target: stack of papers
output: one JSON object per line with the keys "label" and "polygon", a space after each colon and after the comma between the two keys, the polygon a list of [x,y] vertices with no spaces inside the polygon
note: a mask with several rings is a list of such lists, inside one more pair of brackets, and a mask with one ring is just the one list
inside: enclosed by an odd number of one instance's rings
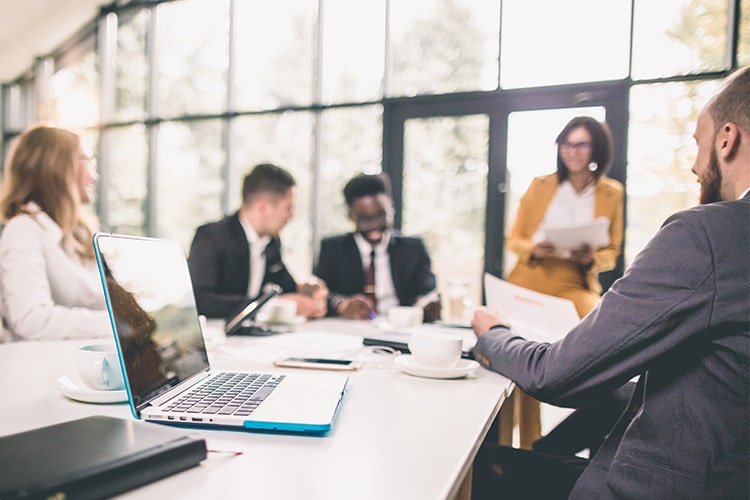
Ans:
{"label": "stack of papers", "polygon": [[527,339],[542,342],[555,342],[561,339],[575,326],[579,323],[580,319],[572,301],[536,292],[513,284],[485,272],[484,280],[487,305],[488,310],[502,314],[509,322],[512,330]]}
{"label": "stack of papers", "polygon": [[609,222],[607,218],[600,217],[590,223],[581,225],[557,228],[546,228],[544,232],[545,234],[545,239],[556,246],[558,250],[568,251],[578,249],[584,245],[588,245],[594,249],[602,248],[609,245]]}

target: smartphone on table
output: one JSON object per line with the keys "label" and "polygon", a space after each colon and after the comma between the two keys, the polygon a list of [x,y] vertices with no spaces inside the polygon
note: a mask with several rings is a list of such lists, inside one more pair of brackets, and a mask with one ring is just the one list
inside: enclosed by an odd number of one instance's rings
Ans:
{"label": "smartphone on table", "polygon": [[274,361],[274,365],[282,367],[305,368],[313,369],[336,370],[356,370],[361,366],[361,362],[349,359],[322,358],[312,357],[287,357]]}

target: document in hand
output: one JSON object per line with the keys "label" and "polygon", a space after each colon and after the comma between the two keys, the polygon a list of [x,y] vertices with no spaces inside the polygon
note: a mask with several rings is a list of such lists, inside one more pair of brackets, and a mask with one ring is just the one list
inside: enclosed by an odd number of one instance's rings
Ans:
{"label": "document in hand", "polygon": [[580,320],[572,301],[536,292],[513,284],[485,272],[484,278],[487,306],[488,310],[503,314],[511,325],[512,330],[527,339],[540,342],[555,342],[565,336],[570,329],[577,325]]}
{"label": "document in hand", "polygon": [[154,424],[102,416],[92,416],[15,434],[0,438],[0,499],[64,498],[95,499],[113,496],[196,465],[206,457],[206,448],[204,440],[179,431]]}
{"label": "document in hand", "polygon": [[560,250],[567,251],[577,249],[584,245],[588,245],[594,249],[606,247],[609,243],[609,220],[603,217],[601,217],[588,224],[566,227],[545,229],[545,239],[554,244]]}

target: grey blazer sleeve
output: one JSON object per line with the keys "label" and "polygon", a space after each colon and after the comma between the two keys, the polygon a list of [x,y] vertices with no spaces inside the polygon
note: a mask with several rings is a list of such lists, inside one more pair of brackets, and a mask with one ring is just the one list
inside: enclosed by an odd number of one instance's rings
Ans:
{"label": "grey blazer sleeve", "polygon": [[[498,329],[480,337],[474,350],[489,359],[490,367],[515,381],[521,388],[539,399],[561,405],[577,406],[576,400],[590,391],[612,390],[643,371],[658,359],[676,348],[697,342],[711,331],[713,318],[716,313],[717,279],[712,258],[715,251],[700,220],[685,213],[671,217],[633,263],[623,278],[617,281],[595,309],[561,341],[551,344],[530,342],[504,329]],[[742,311],[727,311],[722,313],[736,316],[739,322]],[[748,255],[727,255],[729,259],[748,259]],[[743,252],[741,245],[735,252]]]}

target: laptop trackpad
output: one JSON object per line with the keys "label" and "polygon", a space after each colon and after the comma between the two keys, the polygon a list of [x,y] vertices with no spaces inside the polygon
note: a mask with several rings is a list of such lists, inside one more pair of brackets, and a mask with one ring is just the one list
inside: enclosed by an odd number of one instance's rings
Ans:
{"label": "laptop trackpad", "polygon": [[330,422],[341,395],[337,394],[328,387],[323,387],[302,383],[295,384],[291,380],[287,379],[251,414],[248,420],[271,422],[299,422],[324,424]]}

